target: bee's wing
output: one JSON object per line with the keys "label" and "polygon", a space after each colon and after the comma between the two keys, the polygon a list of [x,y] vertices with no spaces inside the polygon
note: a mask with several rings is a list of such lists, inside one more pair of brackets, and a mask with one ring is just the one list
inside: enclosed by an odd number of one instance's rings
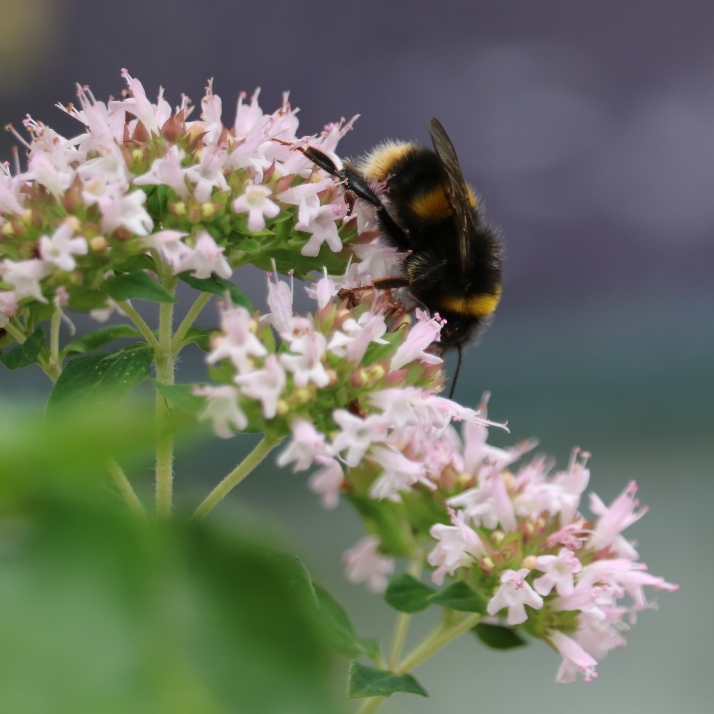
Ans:
{"label": "bee's wing", "polygon": [[467,185],[465,181],[452,143],[440,122],[435,118],[430,121],[429,128],[435,151],[441,165],[442,175],[446,191],[446,195],[457,225],[459,240],[459,248],[462,270],[466,270],[470,264],[469,247],[470,236],[475,235],[476,227],[473,208],[471,204]]}

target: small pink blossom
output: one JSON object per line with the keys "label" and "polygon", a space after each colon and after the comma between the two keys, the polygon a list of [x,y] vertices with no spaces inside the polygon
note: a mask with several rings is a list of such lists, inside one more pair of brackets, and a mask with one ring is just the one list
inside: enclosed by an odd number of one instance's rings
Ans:
{"label": "small pink blossom", "polygon": [[148,185],[159,185],[164,184],[173,189],[182,200],[186,200],[191,196],[185,180],[185,173],[181,163],[185,157],[185,152],[176,145],[172,145],[164,156],[153,161],[150,171],[134,179],[134,184],[139,186]]}
{"label": "small pink blossom", "polygon": [[143,123],[149,133],[159,134],[160,127],[156,117],[157,107],[148,100],[142,83],[137,79],[131,77],[126,69],[122,69],[122,75],[127,82],[131,95],[123,100],[116,102],[110,102],[110,108],[120,107],[133,114]]}
{"label": "small pink blossom", "polygon": [[237,213],[248,213],[248,229],[253,232],[262,231],[265,227],[265,217],[273,218],[280,212],[279,206],[268,198],[272,193],[269,187],[261,185],[251,185],[246,186],[244,193],[233,201],[233,210]]}
{"label": "small pink blossom", "polygon": [[479,485],[447,500],[450,506],[463,508],[467,518],[471,518],[477,526],[481,525],[489,529],[495,529],[499,524],[505,532],[515,532],[517,525],[516,517],[512,501],[507,492],[502,473],[494,469],[489,469],[488,471],[479,475]]}
{"label": "small pink blossom", "polygon": [[333,299],[338,293],[334,280],[328,277],[325,269],[325,274],[323,278],[316,283],[313,287],[309,288],[306,287],[306,291],[310,297],[318,302],[318,306],[320,310],[324,309]]}
{"label": "small pink blossom", "polygon": [[262,357],[267,355],[267,350],[254,334],[255,324],[247,310],[241,306],[222,311],[221,320],[222,336],[218,337],[212,345],[213,349],[206,359],[209,364],[213,364],[223,359],[230,359],[241,375],[253,369],[251,357]]}
{"label": "small pink blossom", "polygon": [[10,318],[16,314],[18,310],[18,306],[16,297],[14,291],[4,291],[0,291],[0,328],[3,328],[8,323]]}
{"label": "small pink blossom", "polygon": [[346,568],[346,577],[353,583],[367,582],[368,588],[374,592],[381,593],[386,589],[388,582],[387,576],[394,572],[394,560],[379,554],[378,549],[380,543],[379,539],[373,536],[367,536],[358,541],[354,547],[344,553],[343,558]]}
{"label": "small pink blossom", "polygon": [[335,332],[328,346],[329,350],[335,354],[345,357],[352,362],[359,363],[362,359],[367,349],[372,342],[380,344],[389,344],[382,337],[387,331],[384,315],[365,312],[357,320],[350,318],[343,323],[341,331]]}
{"label": "small pink blossom", "polygon": [[306,387],[309,382],[313,382],[319,387],[326,387],[330,380],[322,360],[326,350],[326,338],[321,334],[314,331],[309,331],[290,342],[291,353],[280,354],[280,360],[283,366],[293,374],[293,381],[297,387]]}
{"label": "small pink blossom", "polygon": [[311,475],[308,481],[308,486],[312,492],[316,493],[321,495],[321,502],[324,508],[329,509],[333,509],[337,507],[339,503],[339,496],[341,488],[344,482],[344,477],[342,468],[337,460],[331,457],[320,456],[316,456],[314,460],[322,467]]}
{"label": "small pink blossom", "polygon": [[417,309],[417,323],[411,328],[405,341],[401,344],[392,358],[391,367],[394,371],[411,362],[418,360],[427,364],[439,364],[443,362],[441,358],[425,351],[433,342],[439,341],[442,323],[435,317],[430,319],[424,311]]}
{"label": "small pink blossom", "polygon": [[538,609],[542,608],[544,603],[542,597],[535,592],[525,579],[531,571],[527,568],[522,568],[517,571],[513,570],[505,570],[500,579],[501,584],[497,592],[488,603],[487,609],[488,615],[496,615],[504,608],[508,608],[508,614],[506,620],[507,624],[512,626],[524,623],[528,618],[525,605]]}
{"label": "small pink blossom", "polygon": [[591,493],[589,505],[592,512],[599,516],[587,545],[591,549],[598,550],[611,546],[615,547],[616,551],[629,558],[637,558],[637,551],[619,534],[625,529],[637,521],[647,512],[648,508],[644,507],[638,511],[639,502],[635,497],[638,487],[632,480],[608,508],[596,494]]}
{"label": "small pink blossom", "polygon": [[279,456],[276,463],[280,466],[285,466],[290,463],[294,463],[293,472],[306,470],[318,456],[332,456],[332,449],[326,442],[324,435],[316,430],[313,425],[301,418],[297,418],[291,423],[292,438],[287,448]]}
{"label": "small pink blossom", "polygon": [[563,596],[571,595],[574,591],[574,575],[582,571],[582,564],[575,554],[566,548],[562,548],[557,556],[553,555],[544,555],[536,558],[536,568],[545,574],[534,581],[534,588],[541,596],[547,596],[555,586],[558,595]]}
{"label": "small pink blossom", "polygon": [[387,434],[387,425],[380,416],[373,415],[363,418],[354,415],[343,409],[333,411],[333,418],[340,428],[340,432],[333,440],[333,446],[336,452],[348,451],[344,461],[350,466],[355,466],[359,464],[372,443],[384,441]]}
{"label": "small pink blossom", "polygon": [[225,248],[218,246],[210,234],[205,230],[200,232],[196,238],[195,247],[183,256],[180,263],[180,272],[191,271],[193,276],[200,279],[209,278],[213,272],[225,279],[230,278],[233,271],[223,255]]}
{"label": "small pink blossom", "polygon": [[17,262],[7,258],[0,263],[0,275],[4,281],[14,288],[15,297],[17,301],[30,297],[46,304],[47,299],[43,296],[39,281],[50,273],[50,267],[45,261],[38,259],[31,259]]}
{"label": "small pink blossom", "polygon": [[436,585],[442,586],[446,573],[453,576],[458,568],[471,565],[475,560],[486,556],[486,551],[477,533],[465,523],[464,514],[455,512],[449,508],[452,526],[437,524],[430,529],[430,535],[440,543],[430,552],[427,558],[430,565],[438,567],[431,577]]}
{"label": "small pink blossom", "polygon": [[167,229],[153,234],[143,239],[142,244],[148,248],[156,250],[164,261],[170,266],[173,274],[181,273],[181,261],[192,253],[192,249],[183,242],[182,238],[187,236],[187,233],[179,231]]}
{"label": "small pink blossom", "polygon": [[202,151],[200,162],[185,169],[184,173],[191,182],[195,184],[194,197],[200,204],[209,201],[214,188],[218,188],[222,193],[230,190],[224,175],[224,166],[227,156],[226,150],[211,146],[205,146]]}
{"label": "small pink blossom", "polygon": [[212,422],[214,433],[221,438],[231,438],[234,434],[234,430],[241,431],[248,425],[247,419],[238,405],[238,389],[229,385],[224,385],[216,387],[209,386],[199,387],[194,387],[193,393],[198,396],[204,396],[209,404],[199,417],[201,421],[208,419]]}
{"label": "small pink blossom", "polygon": [[74,229],[68,222],[64,222],[56,229],[51,237],[44,235],[39,239],[39,249],[40,257],[45,261],[54,265],[61,270],[72,271],[76,266],[75,255],[86,255],[88,251],[88,244],[83,236],[73,237]]}
{"label": "small pink blossom", "polygon": [[[267,300],[271,313],[261,318],[269,321],[281,335],[286,335],[290,334],[293,320],[293,291],[292,278],[290,285],[280,279],[275,264],[273,266],[274,273],[267,273],[268,281],[268,296]],[[269,280],[274,276],[275,281]]]}
{"label": "small pink blossom", "polygon": [[290,188],[278,194],[277,199],[283,203],[298,206],[298,218],[301,224],[308,225],[319,214],[320,208],[320,200],[317,194],[327,189],[333,185],[333,179],[329,178],[318,182],[306,182]]}
{"label": "small pink blossom", "polygon": [[563,657],[563,661],[556,677],[556,682],[565,683],[574,681],[578,670],[582,673],[585,681],[589,682],[598,675],[595,671],[597,661],[592,657],[574,640],[560,632],[554,630],[548,633],[548,639]]}
{"label": "small pink blossom", "polygon": [[322,245],[325,241],[333,252],[341,252],[342,244],[335,221],[345,215],[346,207],[330,204],[320,207],[318,211],[309,222],[298,221],[295,226],[296,230],[311,233],[311,237],[301,250],[302,255],[313,257],[318,255]]}
{"label": "small pink blossom", "polygon": [[243,394],[252,399],[261,401],[262,406],[262,413],[265,419],[271,419],[275,417],[278,403],[286,384],[286,379],[284,371],[275,355],[268,355],[263,369],[250,371],[245,374],[236,376],[233,381],[239,385]]}
{"label": "small pink blossom", "polygon": [[421,483],[434,490],[434,485],[428,478],[423,464],[409,459],[399,452],[389,447],[376,446],[370,450],[369,456],[383,467],[384,471],[371,486],[369,493],[372,498],[379,500],[395,496],[399,491],[408,490],[417,483]]}

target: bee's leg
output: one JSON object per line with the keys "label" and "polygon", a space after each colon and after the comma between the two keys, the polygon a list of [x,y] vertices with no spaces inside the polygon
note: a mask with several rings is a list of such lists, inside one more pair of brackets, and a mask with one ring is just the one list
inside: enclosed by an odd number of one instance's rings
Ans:
{"label": "bee's leg", "polygon": [[382,290],[388,290],[406,287],[410,285],[409,278],[398,276],[389,276],[389,277],[374,279],[372,285],[376,288]]}
{"label": "bee's leg", "polygon": [[353,288],[344,288],[339,290],[338,297],[341,300],[347,300],[347,309],[353,309],[358,305],[361,299],[361,293],[368,291],[373,290],[373,285],[368,285],[366,286],[360,286]]}

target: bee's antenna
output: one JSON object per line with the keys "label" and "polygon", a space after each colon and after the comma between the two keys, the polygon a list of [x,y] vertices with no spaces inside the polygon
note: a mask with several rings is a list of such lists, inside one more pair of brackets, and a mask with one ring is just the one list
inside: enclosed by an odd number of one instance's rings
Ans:
{"label": "bee's antenna", "polygon": [[458,358],[456,370],[452,379],[452,384],[451,389],[449,395],[449,399],[452,399],[454,394],[455,389],[459,375],[462,363],[462,359],[463,355],[461,342],[457,344],[458,354]]}

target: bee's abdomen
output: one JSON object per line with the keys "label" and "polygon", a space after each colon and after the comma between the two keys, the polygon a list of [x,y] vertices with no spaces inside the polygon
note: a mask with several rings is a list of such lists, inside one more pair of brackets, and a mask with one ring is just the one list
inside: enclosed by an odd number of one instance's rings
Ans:
{"label": "bee's abdomen", "polygon": [[438,298],[439,307],[464,317],[481,318],[487,317],[493,313],[498,305],[501,295],[501,288],[499,284],[492,292],[480,293],[470,295],[460,296],[444,294]]}

